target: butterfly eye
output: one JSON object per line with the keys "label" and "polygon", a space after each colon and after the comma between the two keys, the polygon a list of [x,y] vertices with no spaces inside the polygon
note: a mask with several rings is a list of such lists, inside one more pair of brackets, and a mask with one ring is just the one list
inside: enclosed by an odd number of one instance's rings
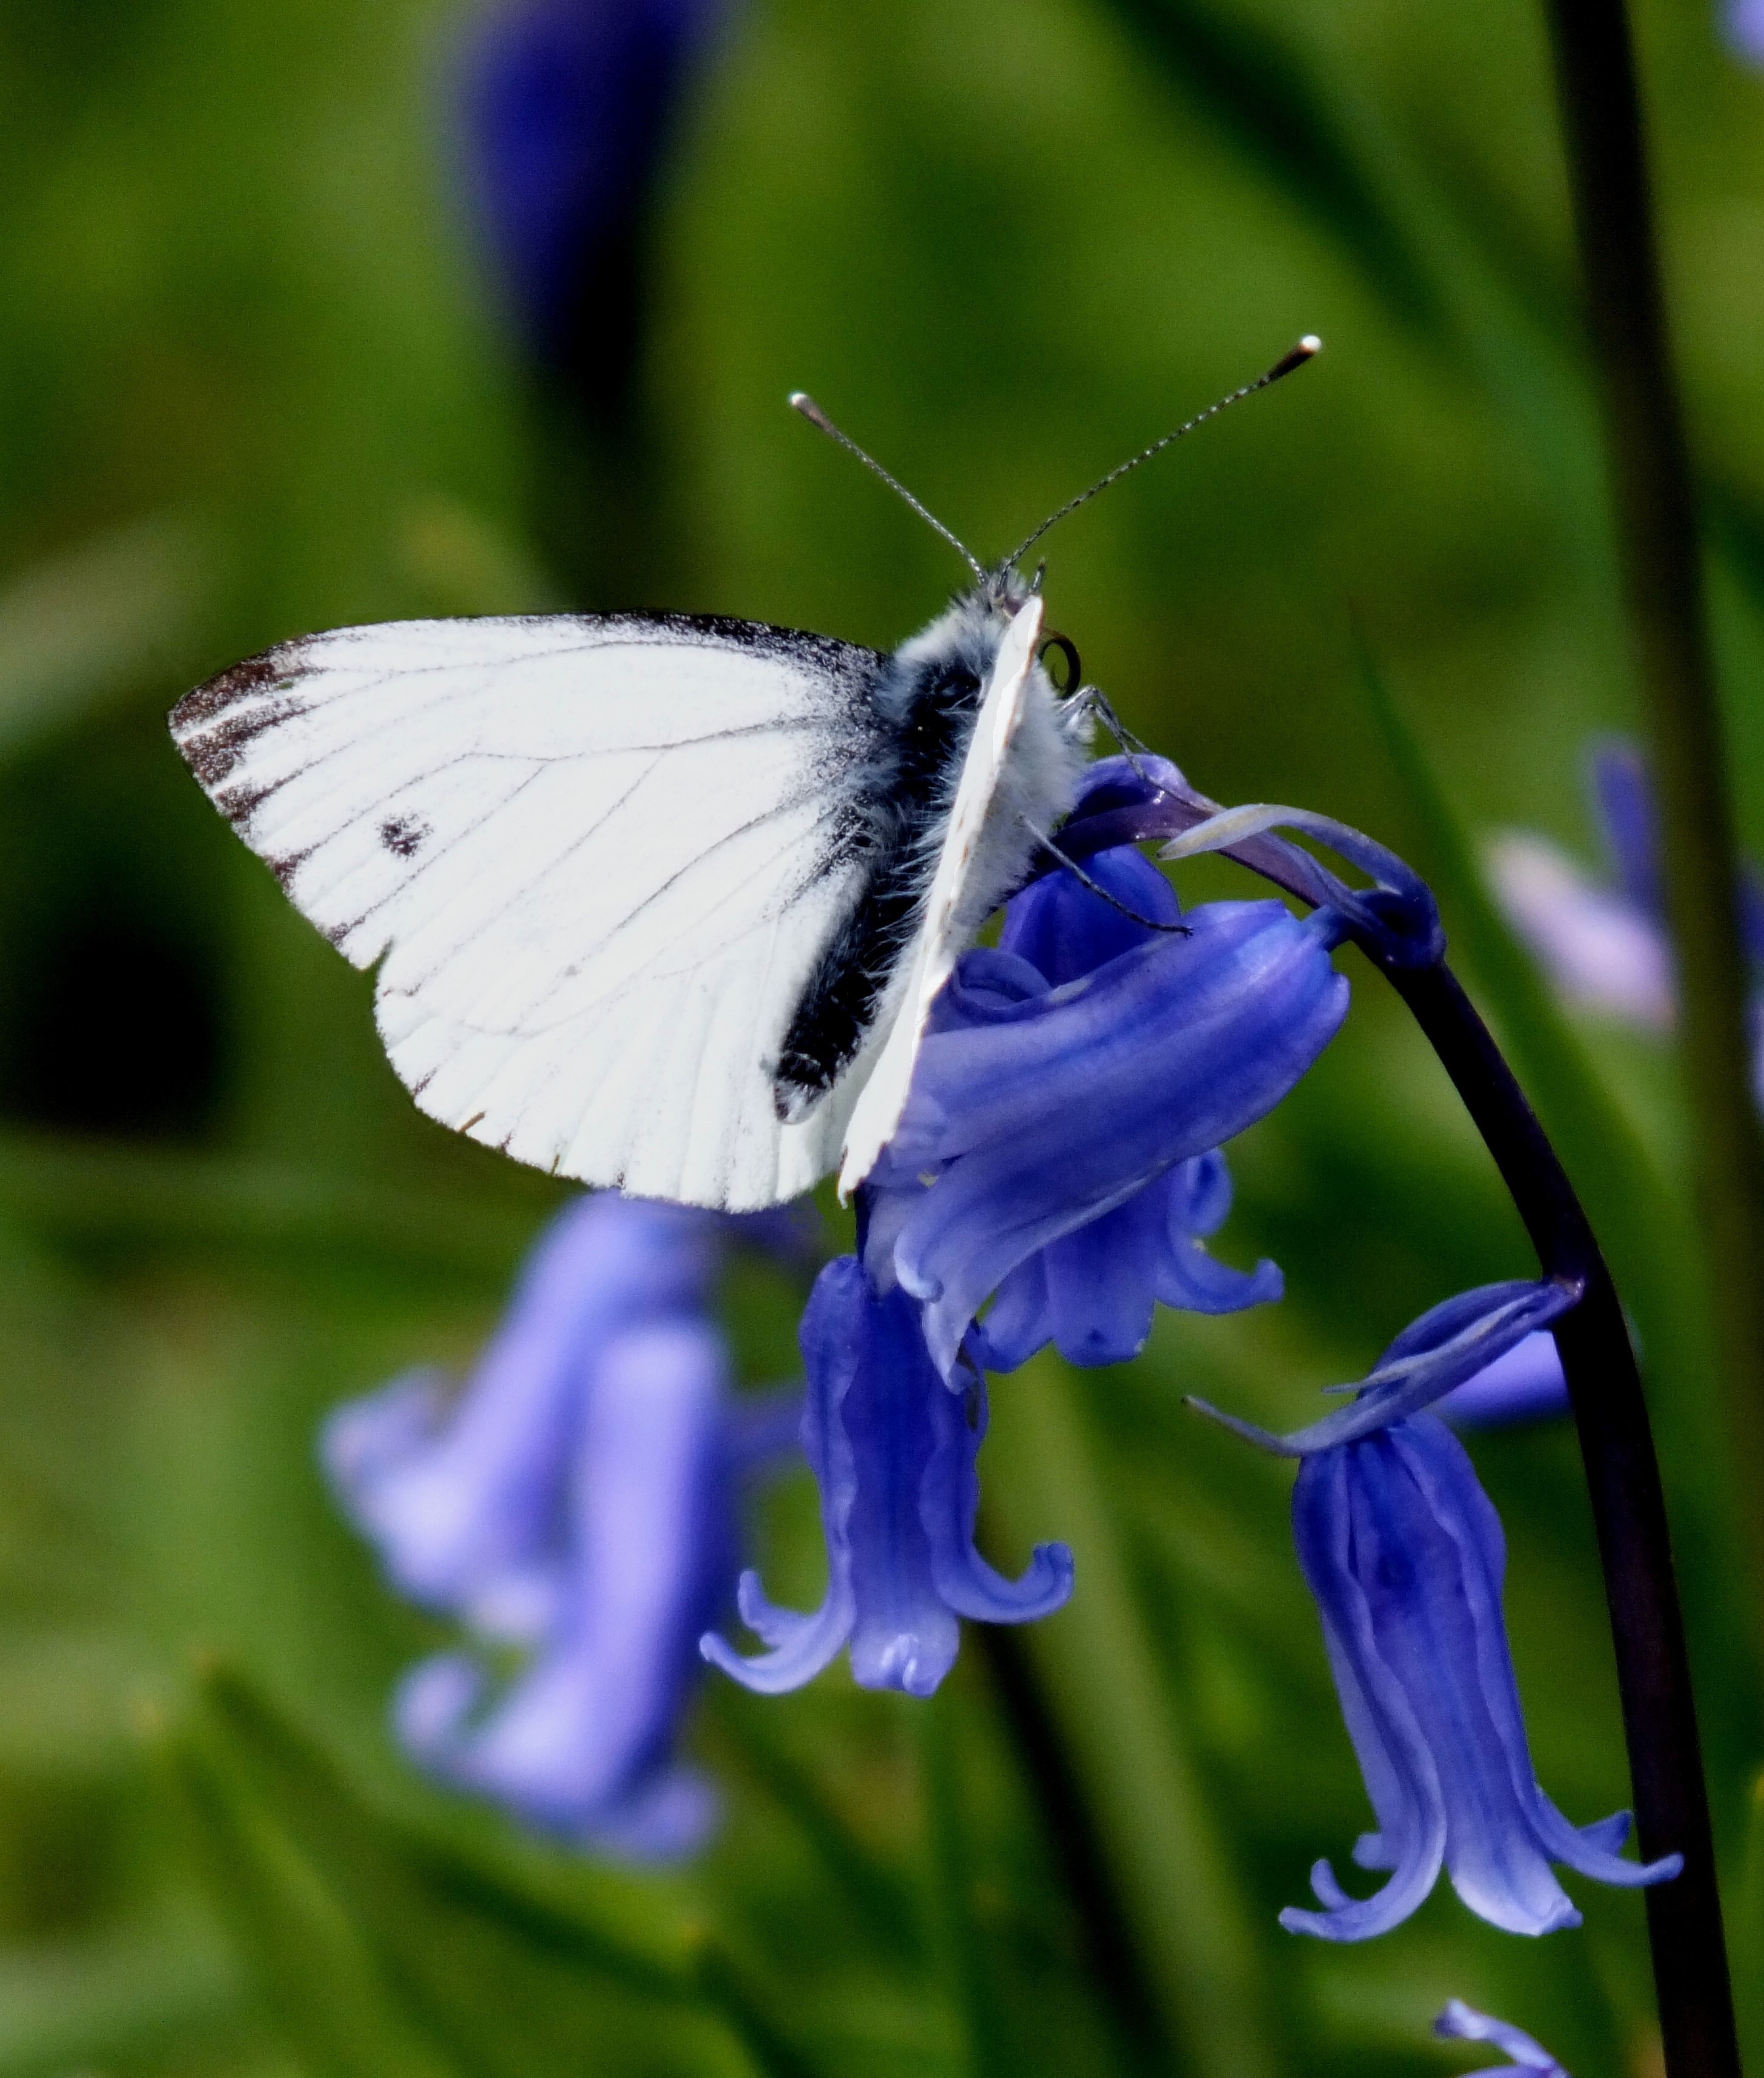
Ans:
{"label": "butterfly eye", "polygon": [[[1040,661],[1053,682],[1056,691],[1065,696],[1076,691],[1082,681],[1082,666],[1076,645],[1065,635],[1055,632],[1047,636],[1039,653]],[[1063,674],[1056,674],[1049,660],[1057,652],[1064,662]]]}

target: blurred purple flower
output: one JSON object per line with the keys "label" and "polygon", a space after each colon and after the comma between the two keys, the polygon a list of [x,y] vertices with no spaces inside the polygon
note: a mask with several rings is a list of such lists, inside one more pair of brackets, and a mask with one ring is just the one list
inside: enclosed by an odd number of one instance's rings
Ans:
{"label": "blurred purple flower", "polygon": [[1597,882],[1558,846],[1528,832],[1510,832],[1492,842],[1487,856],[1494,892],[1509,921],[1570,1003],[1653,1029],[1666,1030],[1674,1016],[1675,1000],[1670,945],[1658,918],[1633,903],[1621,891]]}
{"label": "blurred purple flower", "polygon": [[[999,1300],[975,1346],[978,1359],[1008,1370],[1050,1338],[1077,1362],[1120,1362],[1144,1345],[1155,1299],[1202,1311],[1226,1311],[1279,1296],[1279,1272],[1267,1262],[1245,1274],[1214,1262],[1200,1245],[1229,1208],[1229,1186],[1216,1147],[1271,1109],[1310,1067],[1345,1016],[1348,985],[1330,962],[1339,920],[1325,910],[1301,921],[1275,900],[1210,903],[1190,912],[1179,936],[1123,917],[1061,870],[1014,900],[1000,946],[965,954],[935,1010],[897,1133],[872,1174],[865,1264],[880,1289],[898,1283],[924,1304],[926,1337],[937,1367],[949,1375],[980,1307],[995,1291]],[[1124,904],[1158,924],[1176,920],[1176,898],[1157,868],[1130,850],[1102,855],[1087,870]]]}
{"label": "blurred purple flower", "polygon": [[465,51],[460,89],[470,182],[485,239],[529,340],[541,357],[615,384],[628,378],[637,324],[637,255],[654,181],[682,91],[722,16],[721,0],[513,0],[490,11],[477,26]]}
{"label": "blurred purple flower", "polygon": [[619,1337],[657,1319],[699,1317],[706,1304],[719,1259],[715,1218],[697,1211],[603,1193],[577,1200],[547,1229],[525,1265],[509,1308],[463,1392],[453,1399],[440,1373],[414,1372],[331,1415],[322,1439],[325,1464],[354,1521],[376,1545],[391,1584],[409,1598],[490,1636],[529,1643],[551,1629],[565,1574],[570,1533],[566,1501],[572,1449],[598,1365]]}
{"label": "blurred purple flower", "polygon": [[1401,1923],[1429,1896],[1443,1865],[1465,1904],[1505,1930],[1536,1934],[1579,1923],[1579,1915],[1550,1871],[1554,1861],[1603,1882],[1633,1886],[1668,1879],[1683,1865],[1676,1854],[1643,1866],[1617,1855],[1630,1824],[1627,1811],[1581,1830],[1570,1826],[1537,1785],[1530,1757],[1501,1607],[1505,1554],[1502,1527],[1461,1444],[1424,1406],[1564,1311],[1579,1295],[1573,1287],[1542,1283],[1495,1285],[1450,1300],[1419,1318],[1388,1348],[1353,1404],[1295,1435],[1277,1438],[1232,1420],[1228,1425],[1281,1454],[1303,1457],[1291,1505],[1300,1564],[1318,1604],[1335,1684],[1379,1827],[1353,1850],[1360,1867],[1391,1872],[1384,1888],[1366,1901],[1349,1897],[1324,1859],[1312,1870],[1321,1911],[1289,1908],[1279,1916],[1287,1929],[1341,1942],[1371,1938]]}
{"label": "blurred purple flower", "polygon": [[[1634,745],[1609,741],[1595,747],[1591,766],[1595,801],[1609,859],[1609,876],[1599,881],[1550,841],[1524,830],[1504,832],[1488,847],[1488,868],[1494,893],[1511,924],[1570,1002],[1650,1029],[1667,1030],[1676,1017],[1676,980],[1665,900],[1657,816],[1646,764]],[[1764,974],[1764,886],[1749,868],[1740,887],[1741,922],[1745,950],[1755,970]],[[1754,1091],[1764,1104],[1764,1012],[1754,998]]]}
{"label": "blurred purple flower", "polygon": [[1569,2075],[1552,2054],[1518,2027],[1470,2007],[1456,1997],[1449,2001],[1434,2021],[1434,2032],[1441,2038],[1491,2042],[1512,2061],[1466,2075],[1466,2078],[1506,2078],[1516,2067],[1521,2071],[1544,2074],[1544,2078],[1569,2078]]}
{"label": "blurred purple flower", "polygon": [[394,1711],[406,1748],[438,1776],[498,1799],[536,1826],[638,1859],[690,1853],[708,1834],[716,1809],[711,1784],[673,1757],[674,1737],[696,1678],[696,1636],[726,1601],[736,1565],[724,1433],[724,1358],[719,1339],[707,1325],[682,1321],[635,1327],[603,1354],[582,1411],[569,1475],[570,1530],[553,1618],[528,1666],[498,1696],[479,1660],[464,1652],[444,1653],[420,1663],[401,1684]]}
{"label": "blurred purple flower", "polygon": [[1570,1411],[1566,1380],[1553,1334],[1542,1329],[1534,1331],[1441,1398],[1437,1411],[1456,1429],[1474,1429],[1556,1417]]}
{"label": "blurred purple flower", "polygon": [[679,1855],[702,1841],[715,1813],[710,1784],[674,1759],[674,1742],[695,1681],[697,1638],[728,1603],[737,1566],[733,1519],[736,1483],[744,1462],[779,1442],[777,1405],[732,1399],[724,1348],[706,1311],[724,1234],[750,1222],[603,1193],[578,1200],[555,1221],[533,1252],[504,1321],[465,1389],[453,1398],[435,1373],[416,1373],[337,1410],[324,1426],[321,1451],[336,1492],[401,1592],[460,1621],[482,1642],[527,1648],[525,1663],[499,1692],[472,1651],[445,1651],[419,1665],[401,1684],[394,1716],[407,1750],[439,1777],[496,1798],[536,1826],[635,1859]]}
{"label": "blurred purple flower", "polygon": [[1736,56],[1754,67],[1764,65],[1764,0],[1727,0],[1720,20],[1727,44]]}
{"label": "blurred purple flower", "polygon": [[782,1609],[766,1600],[755,1573],[744,1573],[739,1587],[740,1617],[770,1649],[748,1659],[715,1634],[703,1639],[704,1655],[749,1688],[772,1694],[800,1687],[849,1646],[853,1676],[861,1685],[930,1695],[957,1657],[959,1617],[995,1623],[1031,1621],[1062,1606],[1073,1588],[1072,1557],[1064,1545],[1038,1545],[1022,1578],[1008,1581],[981,1558],[973,1546],[978,1496],[976,1461],[988,1419],[983,1378],[967,1373],[952,1391],[927,1352],[920,1308],[899,1288],[878,1296],[855,1257],[844,1257],[824,1269],[803,1316],[800,1337],[808,1383],[802,1442],[819,1484],[829,1580],[822,1605],[812,1614]]}

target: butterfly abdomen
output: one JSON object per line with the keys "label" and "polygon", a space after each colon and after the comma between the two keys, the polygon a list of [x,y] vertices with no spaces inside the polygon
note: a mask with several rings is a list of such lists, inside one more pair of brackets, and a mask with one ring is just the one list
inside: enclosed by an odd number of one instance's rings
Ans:
{"label": "butterfly abdomen", "polygon": [[774,1104],[782,1120],[804,1118],[857,1054],[874,1023],[886,990],[917,928],[983,691],[987,657],[947,653],[915,656],[915,643],[890,658],[870,695],[876,722],[872,753],[853,774],[851,811],[838,842],[837,858],[861,861],[853,907],[819,957],[786,1033],[774,1075]]}

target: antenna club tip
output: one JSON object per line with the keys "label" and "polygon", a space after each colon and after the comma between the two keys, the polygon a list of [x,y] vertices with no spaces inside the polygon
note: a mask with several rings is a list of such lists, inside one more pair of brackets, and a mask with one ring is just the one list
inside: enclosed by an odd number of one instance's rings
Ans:
{"label": "antenna club tip", "polygon": [[836,439],[842,438],[815,400],[806,392],[796,391],[790,394],[789,405],[819,430]]}
{"label": "antenna club tip", "polygon": [[1306,335],[1270,369],[1262,381],[1263,385],[1278,381],[1306,363],[1321,350],[1322,342],[1316,335]]}

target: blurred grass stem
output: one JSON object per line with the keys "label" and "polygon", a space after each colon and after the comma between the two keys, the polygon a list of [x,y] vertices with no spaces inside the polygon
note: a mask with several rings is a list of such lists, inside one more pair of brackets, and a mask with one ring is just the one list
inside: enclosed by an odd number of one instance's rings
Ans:
{"label": "blurred grass stem", "polygon": [[1753,1604],[1764,1609],[1764,1136],[1753,1105],[1747,1019],[1748,989],[1738,912],[1738,861],[1704,589],[1699,525],[1659,265],[1633,42],[1624,0],[1546,0],[1592,358],[1602,407],[1618,548],[1657,777],[1668,896],[1679,978],[1682,1056],[1694,1135],[1694,1158],[1709,1289],[1725,1382],[1742,1519],[1751,1537]]}
{"label": "blurred grass stem", "polygon": [[1171,2055],[1131,1922],[1117,1888],[1084,1787],[1032,1660],[1019,1632],[1009,1626],[984,1624],[974,1630],[1018,1761],[1033,1791],[1049,1848],[1058,1864],[1090,1975],[1111,2021],[1126,2059],[1136,2070],[1157,2071],[1168,2063]]}
{"label": "blurred grass stem", "polygon": [[1039,1525],[1057,1520],[1068,1530],[1084,1583],[1082,1613],[1069,1609],[1036,1625],[1023,1640],[1067,1762],[1078,1778],[1118,1904],[1130,1925],[1168,2053],[1161,2066],[1209,2078],[1270,2078],[1282,2068],[1268,2026],[1271,2001],[1237,1864],[1217,1830],[1217,1804],[1191,1729],[1161,1675],[1108,1479],[1066,1375],[1050,1360],[1025,1364],[1009,1381],[1011,1419],[988,1432],[996,1498],[987,1528],[1014,1553],[1026,1550]]}
{"label": "blurred grass stem", "polygon": [[932,1951],[940,1965],[956,2026],[958,2070],[967,2078],[1008,2078],[1014,2067],[977,1909],[975,1859],[965,1809],[957,1698],[947,1690],[915,1712],[929,1846],[928,1917],[933,1930]]}

